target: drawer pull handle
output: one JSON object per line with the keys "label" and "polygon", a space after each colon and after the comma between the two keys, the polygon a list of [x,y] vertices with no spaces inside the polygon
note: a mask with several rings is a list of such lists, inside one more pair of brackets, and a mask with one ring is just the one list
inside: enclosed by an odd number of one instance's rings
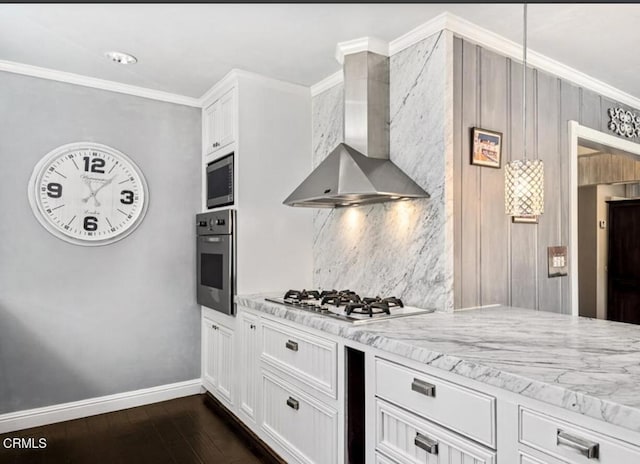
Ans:
{"label": "drawer pull handle", "polygon": [[434,455],[438,455],[438,442],[423,435],[417,432],[414,442],[415,446],[422,449],[428,453]]}
{"label": "drawer pull handle", "polygon": [[289,339],[286,343],[286,348],[293,351],[298,351],[298,343],[290,340]]}
{"label": "drawer pull handle", "polygon": [[436,386],[432,384],[422,380],[414,378],[410,388],[414,391],[429,397],[435,397],[435,393]]}
{"label": "drawer pull handle", "polygon": [[288,406],[295,410],[298,410],[299,408],[299,401],[294,399],[294,398],[289,397],[286,402]]}
{"label": "drawer pull handle", "polygon": [[598,459],[599,455],[599,444],[576,436],[570,434],[558,428],[557,433],[557,446],[563,445],[576,450],[589,459]]}

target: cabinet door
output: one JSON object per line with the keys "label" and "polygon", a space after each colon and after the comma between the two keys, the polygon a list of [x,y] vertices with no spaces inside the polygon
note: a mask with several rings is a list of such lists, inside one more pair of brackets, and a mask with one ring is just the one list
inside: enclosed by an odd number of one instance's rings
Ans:
{"label": "cabinet door", "polygon": [[218,326],[208,319],[204,319],[202,328],[203,346],[202,354],[203,358],[203,378],[205,387],[210,390],[217,388],[218,380],[218,334],[219,332],[217,328]]}
{"label": "cabinet door", "polygon": [[217,148],[221,148],[235,141],[235,118],[236,112],[235,89],[230,89],[219,99],[218,124],[216,131],[217,133],[216,140],[219,144]]}
{"label": "cabinet door", "polygon": [[239,315],[240,333],[240,376],[240,396],[239,405],[241,410],[251,421],[256,422],[257,384],[259,380],[258,364],[259,350],[258,338],[259,334],[257,327],[259,318],[244,312]]}
{"label": "cabinet door", "polygon": [[220,396],[225,399],[231,404],[233,404],[233,371],[234,367],[233,362],[233,331],[223,326],[218,325],[217,335],[218,339],[218,364],[217,383],[216,388]]}
{"label": "cabinet door", "polygon": [[206,154],[212,153],[220,147],[219,138],[219,131],[216,127],[220,125],[220,108],[219,101],[216,101],[205,109],[204,114],[204,135],[205,145],[204,149]]}

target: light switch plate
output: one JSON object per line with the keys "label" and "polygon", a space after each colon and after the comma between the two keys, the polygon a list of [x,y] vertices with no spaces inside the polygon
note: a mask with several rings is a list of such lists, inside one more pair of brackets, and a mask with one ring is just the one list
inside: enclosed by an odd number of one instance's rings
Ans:
{"label": "light switch plate", "polygon": [[567,246],[554,246],[552,247],[548,247],[548,276],[551,277],[568,276],[568,267]]}

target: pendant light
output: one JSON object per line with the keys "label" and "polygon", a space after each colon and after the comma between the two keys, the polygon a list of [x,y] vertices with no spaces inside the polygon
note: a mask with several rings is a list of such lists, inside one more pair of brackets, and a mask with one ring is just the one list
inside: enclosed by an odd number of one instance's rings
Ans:
{"label": "pendant light", "polygon": [[544,212],[544,172],[543,161],[536,159],[527,159],[527,152],[526,89],[527,59],[527,5],[525,1],[524,5],[523,50],[523,160],[514,160],[506,164],[505,169],[505,214],[512,216],[538,216]]}

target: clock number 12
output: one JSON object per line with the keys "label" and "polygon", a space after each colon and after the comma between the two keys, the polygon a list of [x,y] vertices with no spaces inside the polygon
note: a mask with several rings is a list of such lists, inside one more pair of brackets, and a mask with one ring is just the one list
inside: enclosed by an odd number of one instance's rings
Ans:
{"label": "clock number 12", "polygon": [[100,173],[105,174],[104,168],[106,164],[105,160],[101,158],[91,158],[87,156],[83,158],[84,164],[84,168],[85,172]]}

